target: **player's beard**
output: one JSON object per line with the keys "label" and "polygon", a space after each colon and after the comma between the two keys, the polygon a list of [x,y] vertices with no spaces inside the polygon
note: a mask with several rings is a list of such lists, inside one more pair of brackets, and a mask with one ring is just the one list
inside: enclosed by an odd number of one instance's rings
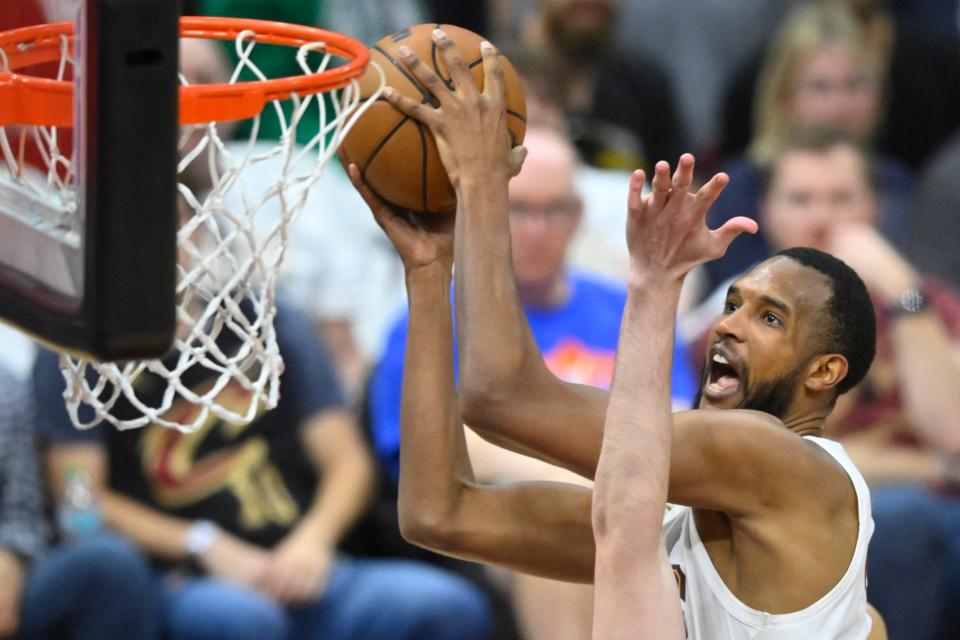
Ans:
{"label": "player's beard", "polygon": [[[751,384],[749,367],[744,366],[738,377],[745,392],[742,400],[735,408],[759,411],[772,415],[783,420],[792,403],[803,368],[798,367],[784,375],[767,381],[759,382],[755,385]],[[701,373],[701,382],[693,402],[693,408],[699,408],[702,397],[703,389],[709,379],[709,367],[703,366]]]}

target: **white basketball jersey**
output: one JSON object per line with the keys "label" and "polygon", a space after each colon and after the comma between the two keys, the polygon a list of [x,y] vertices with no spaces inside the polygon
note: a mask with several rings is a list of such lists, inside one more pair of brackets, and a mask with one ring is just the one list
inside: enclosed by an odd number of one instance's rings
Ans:
{"label": "white basketball jersey", "polygon": [[866,611],[866,587],[865,576],[867,548],[874,526],[871,514],[869,491],[865,481],[840,444],[823,438],[803,436],[824,449],[844,468],[855,488],[858,505],[859,531],[853,558],[846,572],[838,584],[819,600],[803,610],[786,614],[771,614],[753,609],[738,600],[725,584],[712,563],[698,533],[691,507],[672,506],[664,518],[663,531],[664,542],[681,588],[683,613],[689,639],[698,640],[864,640],[871,630],[871,621]]}

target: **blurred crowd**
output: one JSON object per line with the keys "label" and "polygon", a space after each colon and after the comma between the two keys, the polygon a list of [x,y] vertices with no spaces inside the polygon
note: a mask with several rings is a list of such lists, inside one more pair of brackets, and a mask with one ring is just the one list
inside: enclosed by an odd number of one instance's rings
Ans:
{"label": "blurred crowd", "polygon": [[[701,181],[722,170],[732,179],[709,216],[713,227],[738,214],[757,218],[761,233],[739,238],[724,257],[687,277],[671,376],[675,408],[689,408],[700,384],[708,321],[721,311],[728,284],[754,263],[788,246],[809,246],[828,251],[854,267],[868,285],[878,312],[878,356],[865,382],[838,401],[827,435],[841,441],[870,484],[876,528],[868,555],[868,597],[885,618],[892,640],[955,637],[960,631],[960,182],[960,35],[957,0],[494,0],[452,3],[434,0],[191,0],[184,13],[239,16],[318,25],[373,43],[385,34],[418,22],[454,23],[482,33],[503,49],[524,79],[528,112],[525,167],[509,187],[512,258],[517,287],[534,335],[552,372],[566,380],[608,388],[626,292],[625,206],[629,171],[693,151]],[[167,638],[171,639],[384,638],[574,640],[591,635],[592,588],[499,571],[432,554],[404,543],[397,526],[400,391],[406,327],[402,266],[336,160],[332,161],[294,226],[283,275],[278,334],[285,367],[280,405],[242,427],[212,419],[194,434],[153,426],[122,433],[104,425],[81,433],[72,427],[62,401],[64,384],[55,355],[0,325],[0,638]],[[566,471],[499,448],[467,432],[478,480],[491,483],[531,479],[557,479],[590,484]],[[181,70],[189,82],[228,79],[236,51],[205,41],[183,41]],[[0,14],[0,29],[52,19],[42,0],[20,0]],[[271,76],[297,73],[295,62],[265,54],[257,63]],[[280,130],[266,119],[258,134],[265,145]],[[262,168],[250,181],[275,179]],[[249,136],[243,125],[222,135]]]}

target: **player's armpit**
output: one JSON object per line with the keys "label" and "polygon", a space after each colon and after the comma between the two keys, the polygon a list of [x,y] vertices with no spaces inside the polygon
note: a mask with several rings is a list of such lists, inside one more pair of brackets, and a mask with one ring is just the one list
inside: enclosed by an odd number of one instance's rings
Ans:
{"label": "player's armpit", "polygon": [[421,510],[413,517],[401,517],[402,534],[409,541],[445,554],[469,560],[495,564],[524,573],[573,582],[593,582],[595,550],[591,522],[591,491],[587,488],[569,484],[548,482],[526,482],[497,486],[465,485],[456,509],[452,513],[430,515],[430,509]]}

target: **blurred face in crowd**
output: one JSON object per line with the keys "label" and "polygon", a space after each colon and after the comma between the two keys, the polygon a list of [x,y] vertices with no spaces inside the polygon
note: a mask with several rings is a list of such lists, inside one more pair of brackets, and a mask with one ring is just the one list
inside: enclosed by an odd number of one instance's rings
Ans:
{"label": "blurred face in crowd", "polygon": [[555,46],[572,54],[588,57],[594,57],[606,48],[614,33],[615,20],[619,4],[618,0],[542,0],[541,4],[548,37]]}
{"label": "blurred face in crowd", "polygon": [[825,150],[788,150],[774,165],[767,194],[762,207],[762,232],[776,251],[795,246],[807,246],[827,251],[830,233],[836,225],[851,223],[875,223],[878,205],[870,180],[867,164],[861,152],[851,145],[840,143]]}
{"label": "blurred face in crowd", "polygon": [[866,141],[875,129],[879,118],[881,96],[879,77],[875,68],[841,46],[827,46],[809,55],[801,61],[797,69],[787,102],[787,116],[793,128],[829,128],[843,133],[860,142]]}
{"label": "blurred face in crowd", "polygon": [[574,177],[576,158],[572,146],[556,131],[543,128],[528,129],[524,142],[528,154],[521,173],[510,182],[509,191],[510,224],[514,273],[519,288],[547,288],[562,276],[567,250],[581,219],[582,203],[575,190]]}

